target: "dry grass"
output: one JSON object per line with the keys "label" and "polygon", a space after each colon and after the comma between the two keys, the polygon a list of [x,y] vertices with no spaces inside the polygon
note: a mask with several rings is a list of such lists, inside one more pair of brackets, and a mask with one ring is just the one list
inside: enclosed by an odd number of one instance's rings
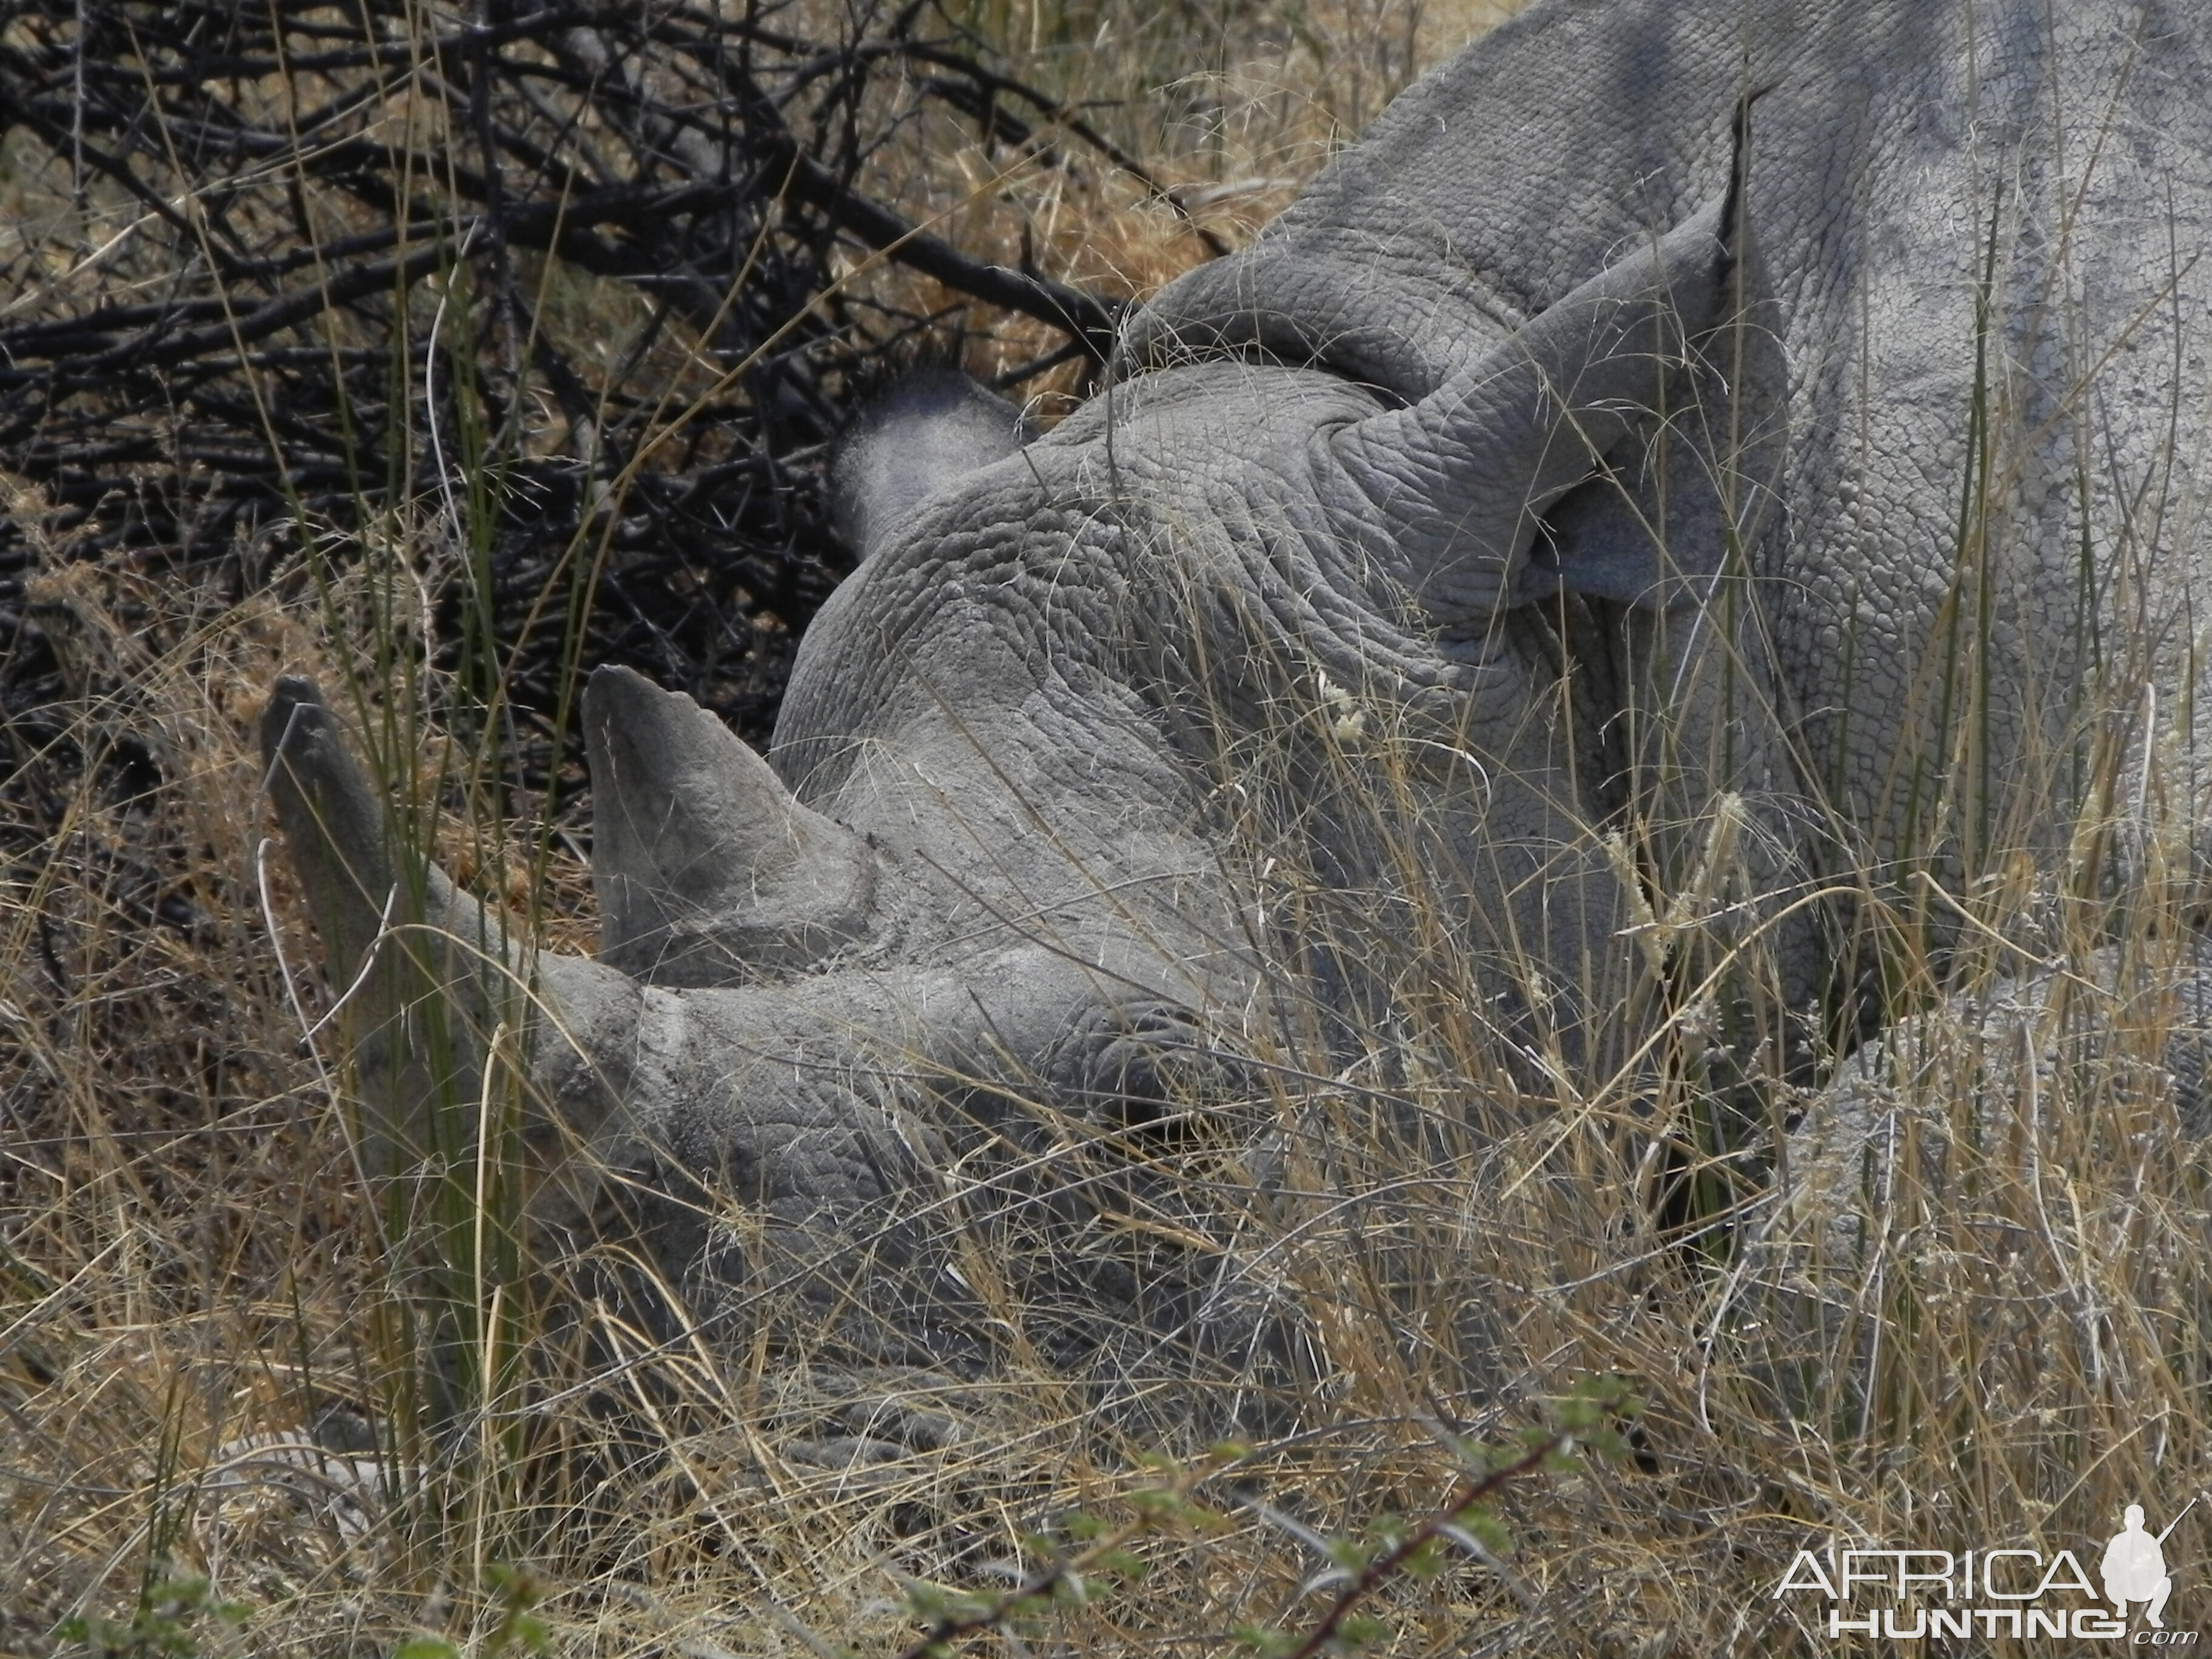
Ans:
{"label": "dry grass", "polygon": [[[1316,5],[1247,6],[1232,0],[1188,0],[1165,8],[1114,0],[1091,5],[977,0],[957,16],[1006,48],[1012,74],[1053,94],[1144,165],[1164,196],[1074,144],[1062,146],[1067,165],[1021,166],[1006,147],[979,143],[975,128],[940,106],[929,109],[911,143],[882,154],[872,183],[919,222],[939,225],[959,246],[1013,264],[1026,260],[1102,292],[1143,298],[1214,248],[1242,246],[1285,205],[1327,159],[1358,133],[1419,72],[1522,8],[1527,0],[1323,0]],[[989,380],[1060,343],[1038,323],[994,319],[962,353],[969,372]],[[1079,370],[1074,365],[1024,389],[1049,419],[1064,411]],[[892,279],[917,311],[939,313],[947,297],[902,275]]]}
{"label": "dry grass", "polygon": [[[557,1653],[896,1653],[915,1638],[908,1580],[996,1587],[991,1569],[1072,1510],[1121,1522],[1151,1513],[1134,1493],[1188,1491],[1134,1540],[1145,1583],[1036,1620],[1026,1651],[1229,1650],[1238,1625],[1306,1628],[1326,1604],[1310,1544],[1431,1509],[1461,1477],[1443,1425],[1503,1441],[1584,1375],[1620,1373],[1647,1402],[1633,1455],[1509,1487],[1510,1571],[1474,1561],[1382,1590],[1395,1655],[1828,1653],[1817,1601],[1770,1594],[1796,1549],[1838,1545],[2094,1548],[2130,1500],[2165,1518],[2212,1479],[2212,1188],[2173,1087],[2174,984],[2197,909],[2185,808],[2160,819],[2157,790],[2093,792],[2056,863],[1990,857],[1941,953],[1922,915],[1869,889],[1866,918],[1900,1007],[1969,988],[1893,1042],[1793,1208],[1732,1175],[1704,1133],[1711,1008],[1688,997],[1662,1023],[1659,1063],[1608,1084],[1545,1085],[1504,1073],[1438,896],[1418,939],[1285,878],[1282,889],[1407,992],[1364,1072],[1316,1044],[1271,1055],[1282,1072],[1338,1077],[1252,1103],[1286,1150],[1277,1200],[1231,1216],[1297,1318],[1304,1381],[1275,1403],[1294,1428],[1234,1466],[1146,1467],[1145,1433],[1088,1424],[1060,1380],[1013,1368],[986,1386],[854,1376],[777,1352],[656,1344],[609,1304],[566,1305],[591,1273],[497,1286],[531,1363],[499,1365],[459,1449],[427,1426],[410,1285],[349,1152],[337,1056],[301,1040],[329,998],[261,798],[248,724],[280,669],[347,678],[358,594],[276,586],[237,605],[55,549],[31,597],[71,687],[51,730],[10,730],[19,782],[0,839],[0,1651],[48,1652],[65,1617],[158,1607],[163,1574],[203,1575],[250,1613],[240,1629],[186,1607],[160,1627],[208,1653],[387,1653],[416,1632],[495,1651],[528,1601]],[[978,19],[1075,98],[1091,64],[1211,58],[1117,133],[1169,182],[1220,188],[1193,210],[1218,234],[1241,238],[1404,77],[1480,21],[1350,3],[1334,12],[1223,15],[1158,46],[1123,44],[1152,13],[1004,8]],[[903,199],[942,209],[962,246],[1017,253],[1025,224],[1042,264],[1144,290],[1196,256],[1187,222],[1113,173],[1001,167],[957,134],[916,134]],[[576,860],[504,827],[446,831],[447,863],[538,915],[549,944],[586,945],[593,927]],[[866,1468],[822,1458],[825,1424],[852,1436],[904,1407],[951,1420],[937,1448]],[[1418,792],[1380,729],[1350,758],[1384,822]],[[435,523],[390,532],[358,580],[413,579],[442,543]],[[1012,332],[970,345],[971,367],[1000,368],[1042,344]],[[1230,1158],[1206,1146],[1183,1155],[1194,1192],[1218,1191]],[[1705,954],[1756,980],[1758,942],[1714,935]],[[2008,1004],[1995,981],[2053,963],[2050,994]],[[370,1426],[374,1445],[308,1450],[317,1424]],[[1310,731],[1349,731],[1327,700],[1298,714]],[[1680,911],[1686,955],[1711,905]]]}

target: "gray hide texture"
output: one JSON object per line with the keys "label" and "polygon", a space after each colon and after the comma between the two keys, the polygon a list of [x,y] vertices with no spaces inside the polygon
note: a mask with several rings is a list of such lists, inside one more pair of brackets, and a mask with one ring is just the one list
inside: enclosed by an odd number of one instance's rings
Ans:
{"label": "gray hide texture", "polygon": [[[586,697],[605,942],[599,963],[544,958],[537,1066],[555,1117],[623,1188],[697,1316],[756,1320],[781,1295],[855,1352],[963,1366],[1018,1352],[1062,1364],[1248,1369],[1271,1345],[1265,1288],[1240,1267],[1230,1211],[1186,1216],[1147,1167],[1218,1121],[1229,1147],[1286,1010],[1386,1012],[1389,990],[1327,942],[1285,939],[1231,853],[1248,813],[1384,919],[1416,889],[1450,895],[1446,958],[1475,960],[1508,1066],[1600,1073],[1632,1048],[1643,951],[1622,929],[1686,878],[1715,799],[1735,797],[1736,893],[1761,893],[1787,1003],[1802,1007],[1830,971],[1799,884],[1895,858],[1911,834],[1953,868],[2062,844],[2069,738],[2096,707],[2142,709],[2165,741],[2159,789],[2190,811],[2201,792],[2190,607],[2200,573],[2212,182],[2212,12],[2139,0],[1543,0],[1409,92],[1248,251],[1189,273],[1133,319],[1107,391],[1039,438],[985,397],[935,382],[872,416],[839,466],[845,526],[866,556],[810,629],[765,764],[684,698],[602,669]],[[287,681],[267,716],[276,796],[340,984],[364,961],[392,884],[377,810],[308,686]],[[1382,838],[1331,769],[1383,768],[1413,833]],[[399,1134],[410,1085],[362,998],[354,1021]],[[434,881],[422,912],[470,939],[501,943],[470,904]]]}

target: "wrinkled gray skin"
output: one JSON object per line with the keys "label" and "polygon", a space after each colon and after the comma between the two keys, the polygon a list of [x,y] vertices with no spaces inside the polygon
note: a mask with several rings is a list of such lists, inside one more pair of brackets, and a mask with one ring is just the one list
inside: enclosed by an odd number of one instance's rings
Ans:
{"label": "wrinkled gray skin", "polygon": [[[2205,564],[2197,507],[2212,289],[2212,24],[2196,5],[1994,0],[1541,0],[1410,91],[1249,250],[1187,275],[1133,319],[1109,390],[1040,438],[985,395],[932,380],[876,410],[839,464],[842,522],[866,556],[809,630],[766,763],[682,697],[603,669],[586,698],[605,939],[599,962],[544,957],[536,1067],[553,1116],[620,1173],[696,1313],[780,1291],[807,1297],[856,1350],[951,1364],[1019,1349],[1080,1364],[1104,1342],[1086,1309],[1157,1334],[1194,1323],[1232,1371],[1265,1344],[1265,1293],[1232,1266],[1174,1267],[1098,1212],[1173,1202],[1128,1155],[1173,1144],[1163,1115],[1253,1092],[1240,1064],[1299,996],[1358,998],[1352,969],[1274,938],[1224,854],[1247,757],[1310,805],[1304,857],[1386,908],[1407,884],[1440,885],[1493,984],[1503,1048],[1598,1068],[1634,1038],[1602,1023],[1643,970],[1605,829],[1620,826],[1662,899],[1695,850],[1674,837],[1722,791],[1744,799],[1746,870],[1769,893],[1896,850],[1909,813],[1983,835],[1975,791],[2029,800],[2097,672],[2116,707],[2152,685],[2161,730],[2186,708],[2180,615]],[[339,983],[363,962],[392,883],[378,809],[308,687],[284,683],[266,720],[276,797]],[[1411,851],[1378,848],[1318,783],[1328,753],[1388,746],[1424,830]],[[1966,759],[1928,768],[1953,590],[1990,648],[1958,691]],[[1055,1230],[1060,1265],[1014,1285],[1065,1324],[1010,1337],[979,1270],[1020,1277],[1022,1229]],[[1959,557],[1978,378],[1995,420],[1987,559]],[[1827,971],[1805,909],[1777,926],[1787,995],[1808,998]],[[356,1018],[403,1133],[406,1055]],[[436,888],[428,919],[496,945],[471,904]],[[2194,792],[2197,732],[2184,729],[2166,788]],[[2062,836],[2049,813],[2006,830],[2030,848]]]}

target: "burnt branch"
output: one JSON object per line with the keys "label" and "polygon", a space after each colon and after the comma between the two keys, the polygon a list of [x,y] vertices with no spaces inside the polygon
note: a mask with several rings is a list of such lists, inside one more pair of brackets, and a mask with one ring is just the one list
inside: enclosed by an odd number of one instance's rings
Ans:
{"label": "burnt branch", "polygon": [[[1164,199],[1168,192],[1068,108],[1002,74],[918,3],[851,14],[839,39],[789,0],[639,6],[405,0],[17,0],[0,29],[0,126],[30,208],[1,246],[0,471],[36,486],[46,517],[36,527],[0,515],[0,632],[18,632],[34,530],[78,551],[222,574],[240,592],[352,538],[398,505],[444,500],[464,468],[495,519],[459,596],[491,629],[525,717],[554,708],[568,605],[544,602],[556,570],[599,569],[582,605],[586,660],[626,660],[763,733],[795,636],[843,568],[819,498],[821,461],[856,389],[881,378],[877,361],[966,303],[965,331],[1018,313],[1065,340],[1036,361],[1105,358],[1120,306],[1038,270],[978,257],[870,185],[872,164],[924,105],[941,104],[1031,165],[1060,165],[1055,146],[1088,146]],[[931,279],[932,288],[867,275],[887,262]],[[671,441],[667,420],[704,398],[696,419]]]}

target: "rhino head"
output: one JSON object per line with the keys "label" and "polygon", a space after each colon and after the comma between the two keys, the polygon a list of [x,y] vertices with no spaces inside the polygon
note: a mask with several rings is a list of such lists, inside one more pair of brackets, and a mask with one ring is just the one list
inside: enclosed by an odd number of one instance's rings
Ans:
{"label": "rhino head", "polygon": [[[527,1000],[542,1131],[598,1174],[576,1203],[635,1208],[697,1318],[782,1293],[871,1353],[939,1364],[980,1359],[1013,1340],[1069,1365],[1093,1363],[1110,1328],[1153,1352],[1167,1330],[1243,1363],[1263,1340],[1265,1294],[1233,1264],[1234,1204],[1199,1214],[1158,1171],[1190,1137],[1264,1103],[1301,1019],[1356,1036],[1391,976],[1284,921],[1255,849],[1273,848],[1393,929],[1392,908],[1439,892],[1455,958],[1480,963],[1503,1048],[1546,1066],[1588,1064],[1638,966],[1620,853],[1601,834],[1636,767],[1620,706],[1627,686],[1680,672],[1668,627],[1708,597],[1719,564],[1677,568],[1652,518],[1708,516],[1707,546],[1749,530],[1759,489],[1698,432],[1758,345],[1751,256],[1725,158],[1706,204],[1634,245],[1421,397],[1407,398],[1303,347],[1295,363],[1141,321],[1108,390],[1042,437],[964,382],[915,382],[866,418],[837,465],[842,522],[863,557],[804,640],[769,757],[757,755],[689,699],[603,667],[584,694],[602,939],[597,961],[544,954],[525,969],[498,921],[439,875],[405,896],[384,812],[311,684],[280,682],[262,725],[272,791],[337,984],[346,986],[385,1166],[409,1158],[422,1046],[397,957],[408,938],[444,941],[409,981],[458,1000],[487,1032]],[[1601,686],[1573,667],[1600,607],[1620,647]],[[1266,1183],[1249,1125],[1223,1137]]]}

